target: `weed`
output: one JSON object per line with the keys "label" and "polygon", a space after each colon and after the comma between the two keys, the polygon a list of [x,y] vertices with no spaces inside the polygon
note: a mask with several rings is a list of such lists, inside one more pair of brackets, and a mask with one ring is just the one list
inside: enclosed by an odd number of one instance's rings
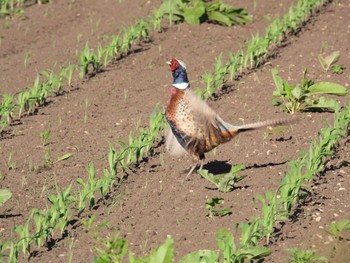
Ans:
{"label": "weed", "polygon": [[245,175],[241,176],[236,176],[236,174],[245,169],[245,165],[235,165],[237,166],[232,166],[230,172],[227,174],[214,176],[214,175],[208,172],[208,170],[201,170],[197,171],[200,175],[206,179],[214,184],[215,184],[219,191],[224,192],[229,192],[234,190],[235,188],[235,184],[240,181],[244,179],[246,177]]}
{"label": "weed", "polygon": [[296,112],[302,111],[313,110],[334,110],[337,104],[336,100],[327,98],[322,96],[318,98],[313,97],[314,95],[321,94],[331,94],[341,96],[345,96],[347,93],[347,89],[343,86],[336,83],[328,82],[321,82],[315,83],[307,78],[307,70],[304,70],[303,77],[301,83],[293,86],[291,86],[278,75],[278,71],[276,69],[272,69],[272,75],[276,88],[272,96],[281,98],[281,100],[273,100],[273,105],[278,106],[283,105],[284,109],[285,110],[292,114]]}
{"label": "weed", "polygon": [[216,197],[212,198],[208,198],[205,204],[205,207],[208,213],[207,214],[208,217],[219,216],[223,216],[231,214],[231,212],[229,208],[221,209],[216,209],[216,206],[223,203],[224,199],[219,197]]}
{"label": "weed", "polygon": [[333,237],[339,240],[343,239],[341,235],[343,231],[350,231],[350,220],[345,219],[343,220],[342,220],[332,223],[329,227],[327,232]]}
{"label": "weed", "polygon": [[345,68],[343,65],[333,65],[331,68],[332,73],[337,74],[342,74]]}
{"label": "weed", "polygon": [[302,250],[295,248],[290,248],[289,251],[292,254],[288,261],[291,263],[311,263],[316,261],[321,262],[328,262],[328,260],[327,258],[322,256],[318,256],[314,251],[310,250]]}
{"label": "weed", "polygon": [[194,25],[202,23],[206,21],[212,21],[225,26],[239,25],[244,24],[252,20],[251,16],[248,15],[247,11],[241,8],[235,8],[227,4],[220,2],[211,2],[207,3],[202,0],[181,0],[177,1],[165,0],[159,9],[157,14],[157,18],[162,17],[168,20],[170,24],[173,22],[182,22],[184,21],[189,24]]}

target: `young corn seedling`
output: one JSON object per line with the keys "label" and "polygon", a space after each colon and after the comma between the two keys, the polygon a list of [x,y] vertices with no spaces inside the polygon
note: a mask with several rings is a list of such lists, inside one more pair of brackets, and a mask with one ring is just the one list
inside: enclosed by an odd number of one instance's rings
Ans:
{"label": "young corn seedling", "polygon": [[[44,89],[48,91],[49,93],[53,93],[57,96],[61,94],[61,91],[64,85],[63,78],[64,80],[64,75],[61,74],[57,75],[54,74],[53,70],[48,70],[50,71],[42,71],[40,74],[46,78],[45,83],[44,81],[45,87]],[[65,71],[61,71],[61,73],[65,73]]]}
{"label": "young corn seedling", "polygon": [[276,69],[272,69],[272,75],[276,88],[272,95],[281,99],[279,100],[273,100],[273,105],[278,106],[282,105],[284,110],[292,114],[296,112],[312,110],[329,110],[334,111],[337,104],[336,100],[327,98],[323,96],[317,98],[313,95],[322,94],[331,94],[341,96],[345,96],[347,93],[347,89],[343,86],[336,83],[328,82],[323,82],[315,83],[307,78],[307,70],[304,70],[303,78],[301,83],[293,86],[291,86],[279,76]]}
{"label": "young corn seedling", "polygon": [[23,113],[24,112],[28,112],[29,108],[29,100],[30,94],[28,90],[23,90],[25,91],[19,91],[21,92],[17,93],[16,103],[18,110],[18,118],[21,118]]}
{"label": "young corn seedling", "polygon": [[245,167],[244,165],[234,165],[236,166],[232,166],[230,172],[227,174],[214,176],[214,175],[203,169],[198,171],[199,174],[206,179],[214,184],[215,184],[219,191],[224,192],[229,192],[234,190],[235,188],[235,184],[240,181],[244,179],[246,175],[241,176],[237,176],[237,172],[238,173],[246,168]]}
{"label": "young corn seedling", "polygon": [[15,112],[14,96],[10,94],[5,93],[4,95],[3,93],[3,100],[0,106],[0,116],[1,120],[3,120],[6,125],[7,122],[7,125],[11,125],[13,121],[13,116]]}
{"label": "young corn seedling", "polygon": [[262,238],[263,234],[262,226],[262,222],[261,218],[257,217],[253,217],[246,223],[240,223],[236,225],[236,231],[239,227],[241,230],[241,239],[240,244],[241,248],[246,249],[244,248],[254,247],[258,245],[259,244],[259,240]]}
{"label": "young corn seedling", "polygon": [[[90,48],[87,41],[85,47],[80,54],[79,58],[80,74],[80,78],[84,78],[82,77],[89,75],[87,74],[91,74],[93,75],[97,73],[101,70],[101,66],[102,66],[101,60],[98,55],[95,54]],[[92,69],[89,69],[91,65]]]}
{"label": "young corn seedling", "polygon": [[111,41],[109,45],[105,50],[104,57],[104,63],[105,67],[108,63],[114,62],[118,56],[119,56],[121,51],[121,43],[122,41],[119,36],[113,35],[111,37]]}
{"label": "young corn seedling", "polygon": [[283,210],[280,203],[277,198],[277,193],[267,192],[266,192],[264,197],[260,195],[255,196],[257,197],[254,198],[262,203],[262,212],[263,216],[261,220],[262,231],[262,235],[266,238],[266,243],[268,246],[269,242],[270,236],[273,232],[275,224],[276,224],[277,220],[288,220],[288,215],[287,211]]}
{"label": "young corn seedling", "polygon": [[235,244],[234,239],[231,233],[227,230],[223,228],[219,230],[216,236],[218,242],[218,246],[220,251],[222,255],[222,262],[227,263],[242,263],[247,261],[245,260],[259,259],[263,258],[272,253],[267,247],[259,246],[254,246],[242,247],[238,249]]}
{"label": "young corn seedling", "polygon": [[205,207],[207,211],[207,215],[208,217],[219,216],[223,216],[228,215],[232,213],[229,208],[219,209],[215,208],[219,205],[223,203],[224,199],[219,197],[216,197],[212,198],[208,198],[205,204]]}
{"label": "young corn seedling", "polygon": [[86,206],[85,204],[87,201],[88,207],[90,210],[95,206],[96,202],[95,192],[101,187],[97,184],[97,181],[95,175],[95,171],[94,166],[91,162],[86,168],[86,169],[88,173],[88,181],[84,183],[83,179],[79,178],[75,181],[82,186],[82,189],[79,189],[78,207],[79,214],[80,214],[84,211]]}
{"label": "young corn seedling", "polygon": [[67,82],[68,86],[71,86],[71,83],[73,74],[77,68],[77,65],[75,64],[71,64],[66,67],[61,67],[60,71],[60,75],[63,77],[65,77]]}

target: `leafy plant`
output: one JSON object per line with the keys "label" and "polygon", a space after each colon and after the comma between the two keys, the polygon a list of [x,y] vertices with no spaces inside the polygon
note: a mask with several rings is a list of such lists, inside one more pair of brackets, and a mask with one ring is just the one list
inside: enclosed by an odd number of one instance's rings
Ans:
{"label": "leafy plant", "polygon": [[332,223],[329,227],[327,232],[333,236],[335,238],[341,240],[342,238],[341,234],[342,234],[343,231],[350,231],[350,220],[345,219],[343,220],[342,220]]}
{"label": "leafy plant", "polygon": [[175,22],[185,22],[191,25],[197,25],[206,21],[210,21],[218,23],[225,26],[231,26],[236,24],[240,25],[251,21],[253,19],[248,15],[247,11],[241,8],[235,8],[227,4],[220,2],[210,2],[208,3],[202,0],[165,0],[160,8],[160,16],[161,16],[169,20],[170,23]]}
{"label": "leafy plant", "polygon": [[246,177],[245,175],[241,176],[236,176],[239,172],[245,169],[245,165],[234,165],[236,166],[232,166],[230,172],[226,174],[214,176],[214,175],[203,169],[197,171],[200,175],[206,179],[214,184],[215,184],[219,191],[224,192],[229,192],[234,190],[235,186],[236,183],[242,180]]}
{"label": "leafy plant", "polygon": [[237,249],[236,244],[235,246],[233,235],[227,230],[223,228],[218,231],[216,237],[218,242],[218,246],[222,255],[222,262],[227,263],[243,263],[247,259],[251,260],[254,259],[260,259],[268,256],[271,252],[268,248],[261,246],[254,246]]}
{"label": "leafy plant", "polygon": [[322,256],[318,256],[314,251],[310,250],[300,250],[296,248],[290,248],[289,251],[292,254],[290,258],[289,259],[289,263],[311,263],[316,261],[321,262],[328,262],[328,260],[327,258]]}
{"label": "leafy plant", "polygon": [[[87,41],[85,47],[80,54],[79,58],[80,72],[80,78],[82,78],[88,74],[95,74],[99,72],[101,70],[102,64],[100,56],[97,56],[89,46]],[[88,69],[91,65],[92,69]]]}
{"label": "leafy plant", "polygon": [[272,75],[276,88],[272,96],[281,98],[281,100],[273,100],[273,105],[278,106],[283,105],[284,109],[285,110],[292,114],[296,112],[302,111],[313,110],[334,110],[337,104],[336,100],[327,98],[322,96],[318,98],[312,96],[319,94],[331,94],[341,96],[345,96],[347,93],[347,89],[343,86],[336,83],[328,82],[323,82],[315,83],[307,78],[307,70],[304,70],[303,78],[300,84],[295,85],[291,86],[278,75],[278,71],[276,69],[272,69]]}
{"label": "leafy plant", "polygon": [[8,200],[11,198],[12,194],[8,189],[0,189],[0,207]]}
{"label": "leafy plant", "polygon": [[216,209],[216,206],[220,204],[222,204],[224,199],[219,197],[215,197],[213,198],[208,198],[205,204],[205,207],[208,212],[207,216],[211,217],[216,216],[223,216],[227,215],[231,213],[229,208],[221,209]]}
{"label": "leafy plant", "polygon": [[128,250],[128,244],[125,240],[120,238],[119,235],[114,235],[112,236],[106,240],[107,239],[101,239],[99,243],[99,244],[104,246],[104,248],[96,247],[95,248],[95,249],[99,255],[99,258],[96,258],[92,261],[95,263],[99,263],[118,262],[122,262],[122,261]]}

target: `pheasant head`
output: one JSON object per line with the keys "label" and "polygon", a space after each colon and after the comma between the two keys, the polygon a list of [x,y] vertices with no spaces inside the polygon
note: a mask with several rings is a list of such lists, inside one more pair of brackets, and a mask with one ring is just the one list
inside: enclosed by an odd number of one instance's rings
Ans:
{"label": "pheasant head", "polygon": [[186,89],[190,87],[188,77],[187,78],[186,66],[184,62],[180,60],[174,58],[167,62],[168,66],[169,65],[172,72],[173,77],[173,81],[172,85],[177,88],[182,90]]}

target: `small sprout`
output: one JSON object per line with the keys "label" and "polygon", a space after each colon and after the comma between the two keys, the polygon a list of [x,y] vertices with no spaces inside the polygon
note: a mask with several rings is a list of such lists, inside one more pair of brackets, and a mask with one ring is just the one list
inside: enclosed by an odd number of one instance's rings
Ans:
{"label": "small sprout", "polygon": [[205,207],[208,213],[207,214],[208,217],[219,216],[223,216],[231,214],[231,212],[229,208],[221,209],[216,209],[217,205],[219,205],[223,203],[224,199],[219,197],[215,197],[213,198],[208,198],[205,204]]}
{"label": "small sprout", "polygon": [[341,235],[343,231],[350,231],[350,220],[344,219],[331,224],[327,232],[335,238],[340,240],[343,239]]}

